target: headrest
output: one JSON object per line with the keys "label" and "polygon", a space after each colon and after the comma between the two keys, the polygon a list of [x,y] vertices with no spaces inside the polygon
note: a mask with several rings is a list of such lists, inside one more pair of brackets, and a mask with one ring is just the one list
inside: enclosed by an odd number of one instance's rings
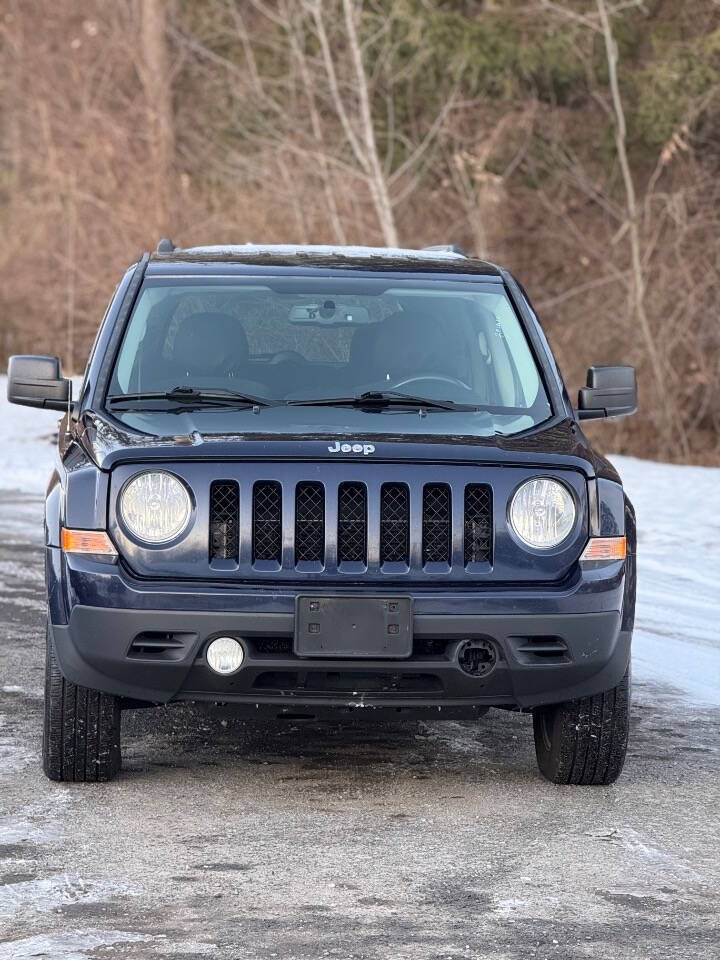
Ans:
{"label": "headrest", "polygon": [[249,355],[248,341],[240,320],[229,315],[217,312],[198,312],[183,318],[176,332],[173,347],[173,358],[175,362],[188,365],[188,369],[206,372],[225,366],[229,360],[234,364],[246,362]]}

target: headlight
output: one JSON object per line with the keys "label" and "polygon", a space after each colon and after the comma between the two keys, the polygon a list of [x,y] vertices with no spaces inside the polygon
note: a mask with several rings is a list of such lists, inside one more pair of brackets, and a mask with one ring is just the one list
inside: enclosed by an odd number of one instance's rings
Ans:
{"label": "headlight", "polygon": [[140,540],[151,543],[163,543],[175,539],[185,530],[190,520],[192,506],[189,494],[183,483],[171,474],[159,471],[142,473],[130,481],[123,490],[119,499],[119,513],[124,524],[132,534]]}
{"label": "headlight", "polygon": [[528,481],[520,486],[513,497],[510,509],[510,523],[517,536],[526,544],[533,548],[544,549],[556,547],[566,539],[572,530],[575,522],[576,512],[573,498],[564,484],[549,478],[538,478]]}

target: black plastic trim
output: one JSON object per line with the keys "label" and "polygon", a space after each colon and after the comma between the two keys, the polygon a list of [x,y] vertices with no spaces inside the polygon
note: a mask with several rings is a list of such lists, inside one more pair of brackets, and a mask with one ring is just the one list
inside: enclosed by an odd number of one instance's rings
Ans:
{"label": "black plastic trim", "polygon": [[104,407],[106,395],[111,373],[114,368],[118,352],[121,346],[127,324],[142,285],[150,258],[150,253],[144,253],[138,262],[131,280],[125,292],[121,306],[114,322],[112,332],[104,353],[103,359],[97,375],[94,392],[94,406]]}

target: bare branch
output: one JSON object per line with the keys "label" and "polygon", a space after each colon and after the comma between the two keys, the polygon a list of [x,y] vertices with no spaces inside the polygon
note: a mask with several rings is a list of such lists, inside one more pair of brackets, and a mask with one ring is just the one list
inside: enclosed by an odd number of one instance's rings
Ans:
{"label": "bare branch", "polygon": [[622,174],[626,197],[633,278],[631,308],[637,317],[656,383],[658,398],[669,415],[669,410],[666,399],[665,377],[662,363],[645,308],[645,279],[642,262],[641,242],[638,218],[638,210],[635,187],[628,156],[626,141],[627,134],[624,108],[619,86],[617,45],[613,33],[605,0],[596,0],[605,46],[611,93],[615,116],[615,136],[616,150]]}
{"label": "bare branch", "polygon": [[390,246],[398,246],[398,237],[387,183],[382,168],[377,149],[367,78],[356,28],[354,0],[343,0],[343,5],[348,42],[357,80],[361,122],[371,189],[374,197],[380,223],[386,243]]}
{"label": "bare branch", "polygon": [[339,86],[333,57],[324,22],[322,7],[322,0],[304,0],[310,4],[316,27],[318,40],[320,44],[331,95],[334,108],[341,123],[348,141],[358,162],[367,173],[369,169],[368,161],[351,124]]}

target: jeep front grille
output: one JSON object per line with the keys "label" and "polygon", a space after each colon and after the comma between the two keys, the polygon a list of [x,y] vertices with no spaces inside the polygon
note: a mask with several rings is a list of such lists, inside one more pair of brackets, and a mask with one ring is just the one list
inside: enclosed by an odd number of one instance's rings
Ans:
{"label": "jeep front grille", "polygon": [[253,561],[273,561],[281,564],[282,544],[282,488],[279,482],[256,482],[253,491]]}
{"label": "jeep front grille", "polygon": [[384,483],[381,490],[380,539],[380,563],[395,562],[409,564],[410,521],[409,506],[409,487],[403,483]]}
{"label": "jeep front grille", "polygon": [[484,484],[471,484],[465,487],[464,520],[464,557],[465,565],[489,563],[491,559],[492,543],[492,492],[490,487]]}
{"label": "jeep front grille", "polygon": [[237,561],[239,557],[239,488],[237,482],[230,480],[221,480],[212,482],[210,494],[210,559],[229,559]]}
{"label": "jeep front grille", "polygon": [[297,485],[295,501],[295,562],[314,562],[322,564],[324,560],[325,544],[325,510],[324,487],[320,482],[302,482]]}
{"label": "jeep front grille", "polygon": [[445,484],[427,484],[424,489],[423,500],[422,544],[423,563],[441,563],[450,564],[451,558],[451,497],[449,487]]}
{"label": "jeep front grille", "polygon": [[354,562],[365,564],[367,557],[367,491],[365,485],[361,483],[341,483],[338,493],[338,559],[340,563]]}
{"label": "jeep front grille", "polygon": [[210,571],[219,576],[262,577],[308,580],[315,576],[354,576],[386,581],[393,577],[471,577],[492,572],[494,535],[493,494],[490,484],[470,482],[470,472],[435,467],[434,472],[449,479],[425,481],[423,466],[384,465],[381,477],[363,465],[326,468],[313,464],[289,463],[266,465],[270,479],[247,479],[248,466],[236,472],[234,478],[211,481],[209,492],[208,538]]}

